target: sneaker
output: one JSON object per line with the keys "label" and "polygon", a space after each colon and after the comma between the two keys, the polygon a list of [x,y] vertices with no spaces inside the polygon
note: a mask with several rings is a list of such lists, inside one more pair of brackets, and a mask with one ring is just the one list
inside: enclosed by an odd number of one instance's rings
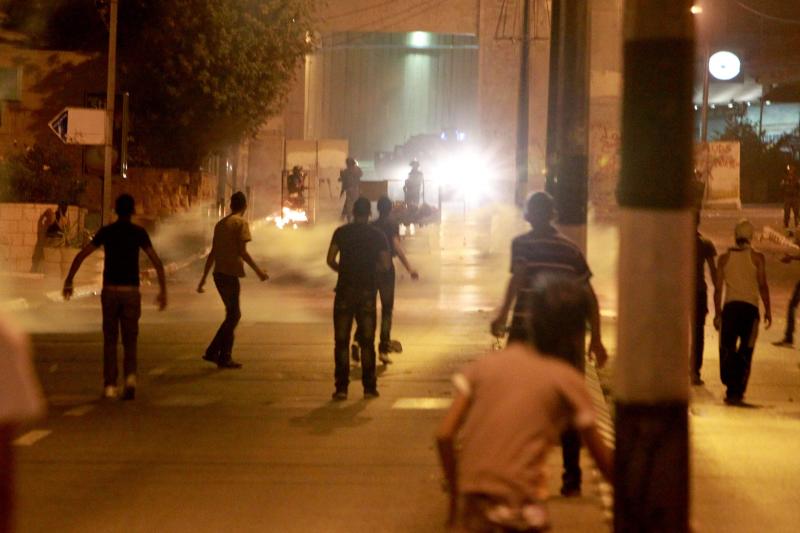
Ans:
{"label": "sneaker", "polygon": [[389,349],[388,351],[396,353],[402,353],[403,351],[403,347],[401,343],[399,341],[395,340],[391,340],[389,343]]}
{"label": "sneaker", "polygon": [[121,396],[121,400],[126,401],[134,400],[135,398],[135,386],[128,386],[124,387],[123,392]]}
{"label": "sneaker", "polygon": [[744,402],[742,397],[730,396],[726,394],[725,398],[724,399],[724,403],[728,405],[734,405],[732,406],[740,405]]}
{"label": "sneaker", "polygon": [[696,374],[692,376],[691,380],[691,384],[695,386],[700,386],[704,385],[704,381],[699,374]]}
{"label": "sneaker", "polygon": [[360,363],[360,348],[357,344],[353,344],[351,347],[351,356],[352,360],[356,363]]}
{"label": "sneaker", "polygon": [[371,399],[378,398],[380,395],[377,389],[365,389],[364,394],[364,399]]}
{"label": "sneaker", "polygon": [[242,364],[236,361],[230,359],[225,361],[219,362],[217,364],[218,368],[223,369],[237,369],[242,368]]}
{"label": "sneaker", "polygon": [[775,346],[782,347],[789,347],[789,348],[793,347],[793,340],[791,339],[784,338],[784,339],[771,343]]}
{"label": "sneaker", "polygon": [[114,399],[118,396],[117,387],[115,386],[111,386],[109,385],[104,387],[103,398],[108,399]]}
{"label": "sneaker", "polygon": [[216,364],[218,363],[216,358],[213,357],[208,354],[204,354],[202,357],[203,360],[211,363]]}
{"label": "sneaker", "polygon": [[348,394],[346,390],[336,390],[332,395],[332,400],[337,401],[343,401],[347,399]]}
{"label": "sneaker", "polygon": [[393,362],[389,356],[389,354],[384,352],[380,352],[379,355],[379,359],[381,363],[385,365],[392,364]]}

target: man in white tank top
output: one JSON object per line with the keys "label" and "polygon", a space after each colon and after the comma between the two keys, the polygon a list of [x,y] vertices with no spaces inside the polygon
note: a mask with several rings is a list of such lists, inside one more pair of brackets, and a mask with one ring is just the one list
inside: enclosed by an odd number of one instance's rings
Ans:
{"label": "man in white tank top", "polygon": [[[736,245],[720,256],[715,283],[715,312],[714,325],[720,332],[720,367],[721,379],[727,388],[725,402],[733,405],[742,403],[749,378],[753,352],[758,332],[759,316],[759,298],[763,301],[766,329],[771,325],[771,310],[769,292],[765,270],[765,259],[763,254],[752,249],[750,245],[754,231],[752,224],[744,218],[736,224],[735,231]],[[724,294],[724,308],[722,305]]]}

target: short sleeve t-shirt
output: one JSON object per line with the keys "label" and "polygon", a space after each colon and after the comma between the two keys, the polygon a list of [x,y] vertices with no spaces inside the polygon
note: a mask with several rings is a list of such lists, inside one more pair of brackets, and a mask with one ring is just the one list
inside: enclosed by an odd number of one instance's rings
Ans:
{"label": "short sleeve t-shirt", "polygon": [[139,250],[153,247],[150,238],[145,229],[129,221],[118,220],[112,224],[102,227],[93,238],[91,244],[96,247],[103,247],[105,252],[104,262],[103,285],[139,286],[140,282],[139,275]]}
{"label": "short sleeve t-shirt", "polygon": [[331,243],[337,247],[340,252],[338,280],[336,290],[351,289],[358,289],[375,290],[376,282],[378,263],[380,252],[389,252],[389,245],[385,236],[382,232],[369,224],[355,222],[340,227],[334,232]]}
{"label": "short sleeve t-shirt", "polygon": [[461,446],[458,463],[459,493],[479,493],[494,496],[511,504],[544,501],[548,495],[546,464],[548,452],[558,443],[561,432],[570,424],[578,430],[595,425],[596,417],[592,401],[581,374],[562,360],[533,353],[531,348],[515,342],[503,351],[491,353],[468,365],[452,378],[456,389],[470,398],[470,406],[461,429]]}
{"label": "short sleeve t-shirt", "polygon": [[214,253],[214,272],[231,276],[240,277],[245,277],[244,264],[241,253],[246,243],[251,240],[251,236],[248,221],[238,214],[232,214],[223,218],[215,225],[212,246]]}
{"label": "short sleeve t-shirt", "polygon": [[696,239],[697,252],[696,256],[697,264],[697,269],[696,274],[697,286],[696,288],[698,293],[706,293],[707,289],[707,283],[705,277],[705,270],[704,266],[707,260],[709,259],[713,261],[717,254],[716,248],[710,240],[698,233]]}
{"label": "short sleeve t-shirt", "polygon": [[371,224],[383,233],[387,240],[392,257],[398,256],[394,244],[395,237],[399,237],[399,225],[388,218],[380,218]]}
{"label": "short sleeve t-shirt", "polygon": [[512,241],[511,252],[511,270],[512,274],[522,268],[525,282],[517,295],[514,314],[519,316],[527,313],[527,299],[525,295],[529,290],[538,273],[547,272],[566,275],[578,281],[587,281],[591,278],[592,274],[582,252],[575,244],[552,227],[548,226],[517,237]]}

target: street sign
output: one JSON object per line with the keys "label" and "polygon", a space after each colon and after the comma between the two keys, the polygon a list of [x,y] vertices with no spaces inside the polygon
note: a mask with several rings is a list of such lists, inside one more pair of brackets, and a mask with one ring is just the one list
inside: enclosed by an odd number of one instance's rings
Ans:
{"label": "street sign", "polygon": [[95,145],[105,145],[105,112],[101,109],[95,109],[72,107],[66,107],[49,122],[50,129],[66,144]]}

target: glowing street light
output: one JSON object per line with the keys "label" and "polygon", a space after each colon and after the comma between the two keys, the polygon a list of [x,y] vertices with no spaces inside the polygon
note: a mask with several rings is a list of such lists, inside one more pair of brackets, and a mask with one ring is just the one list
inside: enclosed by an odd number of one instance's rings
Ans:
{"label": "glowing street light", "polygon": [[691,13],[694,15],[698,15],[704,12],[702,6],[695,4],[690,9]]}
{"label": "glowing street light", "polygon": [[709,58],[708,65],[709,71],[717,80],[728,81],[738,76],[741,71],[741,61],[734,53],[727,51],[720,51],[715,53]]}

